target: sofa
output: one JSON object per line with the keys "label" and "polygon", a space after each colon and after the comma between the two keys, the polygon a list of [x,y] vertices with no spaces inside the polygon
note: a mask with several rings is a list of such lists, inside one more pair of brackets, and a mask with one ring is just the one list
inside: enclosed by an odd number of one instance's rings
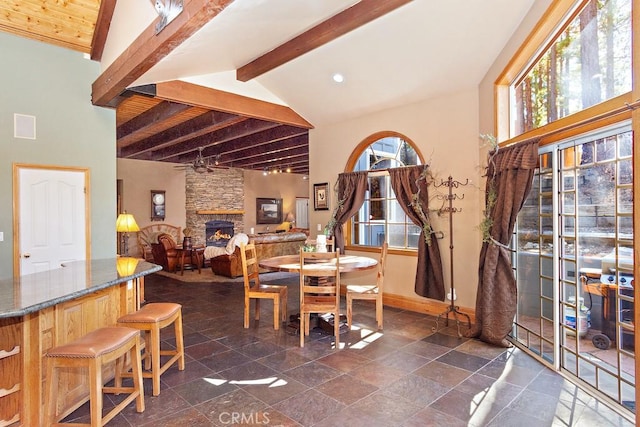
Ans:
{"label": "sofa", "polygon": [[214,274],[230,277],[235,277],[243,275],[240,255],[240,248],[242,243],[248,243],[249,239],[247,235],[243,233],[237,233],[230,239],[225,247],[207,246],[204,251],[204,260],[209,260],[209,264]]}
{"label": "sofa", "polygon": [[[284,232],[282,233],[271,233],[248,235],[248,240],[256,244],[256,253],[258,260],[283,255],[299,254],[300,247],[304,245],[307,238],[306,234],[302,232]],[[240,244],[233,246],[233,252],[229,251],[229,244],[227,247],[227,253],[216,256],[210,257],[210,265],[214,274],[221,275],[232,278],[242,276],[242,268],[240,250]],[[267,272],[270,270],[260,269],[260,272]],[[207,254],[205,249],[205,258],[207,258]]]}

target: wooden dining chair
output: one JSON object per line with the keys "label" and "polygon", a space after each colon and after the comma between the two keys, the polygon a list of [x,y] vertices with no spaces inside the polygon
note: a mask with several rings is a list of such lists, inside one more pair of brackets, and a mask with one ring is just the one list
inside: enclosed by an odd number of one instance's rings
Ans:
{"label": "wooden dining chair", "polygon": [[382,245],[378,267],[376,285],[346,285],[346,292],[347,322],[350,329],[352,325],[352,306],[353,300],[375,300],[376,308],[376,318],[378,329],[383,329],[383,287],[385,263],[388,247],[388,243],[386,242]]}
{"label": "wooden dining chair", "polygon": [[261,299],[269,299],[273,300],[274,308],[274,329],[278,330],[281,322],[286,320],[287,312],[287,286],[283,285],[264,285],[260,283],[258,263],[255,244],[251,243],[247,244],[242,243],[240,249],[245,294],[244,303],[244,328],[249,328],[249,315],[251,299],[255,299],[255,319],[259,321],[260,313],[260,303]]}
{"label": "wooden dining chair", "polygon": [[310,313],[333,313],[334,319],[335,348],[339,349],[340,290],[340,276],[339,272],[340,260],[339,251],[322,253],[316,252],[304,252],[301,248],[300,253],[300,347],[304,347],[304,336],[309,334]]}

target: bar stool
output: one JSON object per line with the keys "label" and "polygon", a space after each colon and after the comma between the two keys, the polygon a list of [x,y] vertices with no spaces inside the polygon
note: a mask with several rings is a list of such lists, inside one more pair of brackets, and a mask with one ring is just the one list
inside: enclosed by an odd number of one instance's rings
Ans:
{"label": "bar stool", "polygon": [[[103,426],[125,408],[129,403],[135,399],[137,412],[143,412],[145,408],[140,351],[140,332],[136,329],[118,327],[114,326],[97,329],[72,342],[52,348],[46,353],[48,386],[45,392],[46,417],[45,425],[63,425],[68,423],[58,423],[56,411],[58,380],[59,368],[87,368],[89,373],[90,405],[91,424],[72,424],[77,425]],[[106,416],[102,417],[103,401],[103,393],[130,393],[127,397],[110,411]],[[103,386],[102,368],[105,364],[116,360],[116,378],[114,387],[107,387]],[[133,387],[121,387],[121,375],[126,353],[130,354],[132,369]]]}
{"label": "bar stool", "polygon": [[[138,311],[124,315],[118,319],[118,324],[140,330],[145,332],[145,350],[144,354],[145,368],[152,371],[142,373],[143,378],[152,378],[153,384],[153,395],[157,397],[160,393],[160,375],[166,371],[171,365],[177,361],[179,370],[184,370],[185,366],[181,305],[174,303],[148,303]],[[160,350],[160,330],[172,324],[175,328],[176,350]],[[161,366],[160,356],[173,356]],[[122,376],[131,376],[129,372]]]}

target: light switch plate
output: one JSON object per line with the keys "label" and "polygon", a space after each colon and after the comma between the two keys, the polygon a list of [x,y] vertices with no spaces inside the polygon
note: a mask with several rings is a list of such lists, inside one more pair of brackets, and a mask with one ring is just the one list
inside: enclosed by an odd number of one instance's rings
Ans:
{"label": "light switch plate", "polygon": [[4,241],[4,233],[2,232],[0,232],[0,242],[3,241]]}

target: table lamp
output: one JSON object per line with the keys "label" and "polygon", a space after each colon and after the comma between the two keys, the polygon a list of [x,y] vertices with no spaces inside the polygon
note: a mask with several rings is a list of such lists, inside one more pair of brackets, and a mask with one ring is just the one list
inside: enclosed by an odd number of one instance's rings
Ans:
{"label": "table lamp", "polygon": [[293,228],[295,224],[295,217],[293,213],[294,212],[289,212],[286,217],[285,221],[289,223],[289,229]]}
{"label": "table lamp", "polygon": [[139,261],[137,258],[129,257],[119,257],[116,261],[116,266],[119,277],[125,277],[133,275],[135,273],[137,265]]}
{"label": "table lamp", "polygon": [[128,256],[128,233],[132,232],[136,232],[141,231],[135,220],[132,214],[127,214],[125,210],[123,213],[119,214],[116,223],[116,232],[123,233],[122,238],[122,245],[124,249],[122,252],[126,256]]}

